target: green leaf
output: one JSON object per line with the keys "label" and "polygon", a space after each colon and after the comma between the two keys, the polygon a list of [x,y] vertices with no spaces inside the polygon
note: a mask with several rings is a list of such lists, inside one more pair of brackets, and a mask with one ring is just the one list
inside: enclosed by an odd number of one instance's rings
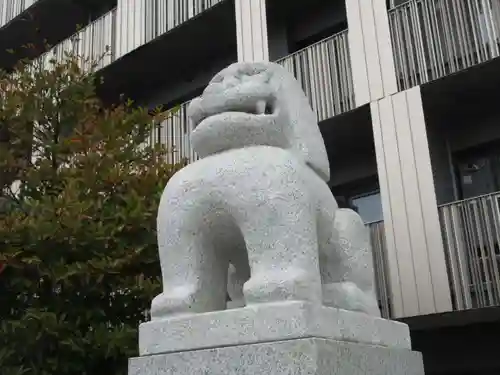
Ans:
{"label": "green leaf", "polygon": [[[145,147],[143,141],[153,129],[153,119],[146,109],[133,107],[137,104],[126,98],[114,107],[105,107],[97,96],[94,76],[80,70],[75,55],[68,53],[62,63],[54,60],[51,66],[36,66],[26,60],[20,63],[12,74],[0,73],[1,86],[6,88],[0,108],[0,132],[6,131],[10,138],[8,144],[0,142],[0,263],[9,264],[0,275],[0,366],[2,375],[83,374],[107,373],[127,375],[127,358],[136,354],[137,330],[152,299],[161,289],[156,240],[156,212],[162,191],[172,174],[182,166],[164,164],[165,148],[158,145]],[[6,195],[14,181],[22,181],[19,193]],[[178,111],[177,107],[162,114],[170,117]]]}

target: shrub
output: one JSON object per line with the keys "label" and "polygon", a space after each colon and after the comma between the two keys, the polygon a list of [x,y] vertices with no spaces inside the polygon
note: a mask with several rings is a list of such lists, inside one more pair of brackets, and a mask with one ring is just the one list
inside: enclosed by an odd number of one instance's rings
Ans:
{"label": "shrub", "polygon": [[[131,101],[106,108],[96,95],[95,75],[83,72],[79,67],[78,58],[69,55],[61,64],[51,60],[49,68],[21,62],[13,74],[0,73],[0,367],[2,375],[26,374],[41,375],[126,374],[128,357],[136,355],[138,324],[146,319],[151,300],[160,290],[160,269],[157,257],[156,228],[156,212],[161,193],[169,178],[181,166],[165,164],[165,148],[147,141],[156,123],[146,109],[133,108]],[[155,112],[154,119],[176,114]]]}

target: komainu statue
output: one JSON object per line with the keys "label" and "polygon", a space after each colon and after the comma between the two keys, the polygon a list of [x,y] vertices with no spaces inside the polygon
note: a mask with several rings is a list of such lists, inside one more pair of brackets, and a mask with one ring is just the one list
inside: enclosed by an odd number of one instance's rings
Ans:
{"label": "komainu statue", "polygon": [[299,84],[290,73],[275,63],[236,63],[223,70],[213,78],[201,96],[191,102],[188,111],[194,129],[191,134],[191,143],[201,159],[182,169],[171,178],[162,195],[158,216],[158,239],[164,291],[153,299],[151,313],[153,320],[184,314],[200,313],[226,309],[227,292],[236,306],[295,300],[356,311],[378,316],[379,312],[374,289],[373,264],[369,236],[360,217],[353,211],[339,208],[327,184],[330,173],[326,149],[313,111]]}

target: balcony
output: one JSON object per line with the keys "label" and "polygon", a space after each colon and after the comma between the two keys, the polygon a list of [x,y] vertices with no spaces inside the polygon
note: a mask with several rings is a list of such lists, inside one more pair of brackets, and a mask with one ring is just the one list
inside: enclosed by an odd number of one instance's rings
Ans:
{"label": "balcony", "polygon": [[[453,310],[457,311],[500,306],[500,193],[494,193],[488,195],[442,205],[438,208],[442,229],[448,271],[453,303]],[[390,294],[383,222],[367,224],[370,230],[374,260],[376,288],[383,317],[391,317],[390,302]]]}
{"label": "balcony", "polygon": [[496,0],[411,0],[394,8],[389,11],[389,18],[397,78],[400,91],[411,87],[429,82],[485,62],[500,56],[500,3]]}
{"label": "balcony", "polygon": [[118,6],[96,20],[69,38],[54,47],[51,51],[41,58],[47,61],[53,58],[59,61],[63,60],[66,52],[71,52],[81,56],[85,60],[95,61],[99,59],[98,70],[110,64],[120,57],[147,43],[223,0],[186,0],[165,2],[164,0],[141,0],[130,3],[130,0],[120,1]]}
{"label": "balcony", "polygon": [[351,110],[355,107],[353,81],[349,54],[348,31],[346,30],[276,61],[295,76],[300,83],[318,117],[318,121],[322,121],[344,112]]}
{"label": "balcony", "polygon": [[[45,52],[47,44],[56,45],[75,32],[76,25],[86,25],[104,12],[110,9],[117,0],[0,0],[0,69],[11,70],[19,60],[26,58],[35,59]],[[30,44],[30,49],[22,47]]]}
{"label": "balcony", "polygon": [[7,24],[16,17],[31,6],[39,0],[3,0],[0,6],[0,29]]}
{"label": "balcony", "polygon": [[[443,205],[438,208],[443,236],[445,252],[453,303],[453,310],[458,311],[500,306],[500,192]],[[376,289],[383,318],[391,318],[390,286],[385,243],[384,225],[383,221],[368,224],[370,231],[373,251]]]}
{"label": "balcony", "polygon": [[166,158],[167,163],[175,164],[185,162],[190,163],[196,161],[198,157],[191,146],[190,141],[190,133],[192,129],[191,123],[188,119],[187,114],[188,101],[173,109],[171,114],[163,121],[153,134],[151,139],[152,143],[159,143],[166,146],[168,152]]}
{"label": "balcony", "polygon": [[110,64],[116,59],[116,42],[115,44],[116,17],[117,9],[114,8],[69,38],[65,40],[37,59],[40,62],[46,67],[50,67],[50,61],[53,60],[60,62],[64,60],[67,53],[72,53],[80,57],[79,62],[82,69],[87,70],[91,68],[90,64],[97,61],[97,69],[101,69]]}
{"label": "balcony", "polygon": [[[154,90],[168,85],[170,79],[176,79],[180,76],[188,74],[190,70],[196,71],[203,62],[214,57],[226,56],[228,51],[233,49],[236,57],[236,39],[224,30],[235,28],[233,2],[221,0],[194,0],[170,1],[158,0],[152,1],[120,0],[117,7],[111,10],[69,38],[61,42],[40,58],[47,65],[51,59],[62,60],[67,52],[73,52],[82,56],[82,67],[89,68],[88,62],[83,61],[99,59],[97,68],[106,80],[99,90],[100,95],[107,101],[113,101],[123,94],[133,98],[147,90]],[[212,24],[217,24],[221,26],[207,35],[206,30]],[[169,71],[168,75],[163,74],[165,70]],[[168,49],[169,56],[164,55]],[[198,17],[202,18],[193,22]]]}
{"label": "balcony", "polygon": [[[489,307],[500,306],[500,192],[487,195],[450,203],[443,205],[438,208],[442,229],[446,259],[454,311],[470,310]],[[375,274],[375,283],[381,311],[383,317],[390,318],[391,313],[389,277],[385,244],[384,221],[368,224],[372,243]]]}
{"label": "balcony", "polygon": [[439,207],[439,211],[442,227],[454,306],[455,310],[464,310],[496,306],[500,306],[500,204],[500,192],[488,195],[469,199],[448,204]]}
{"label": "balcony", "polygon": [[153,40],[159,36],[175,28],[206,10],[221,2],[223,0],[120,0],[118,3],[118,26],[116,36],[116,46],[117,56],[120,57],[145,44]]}

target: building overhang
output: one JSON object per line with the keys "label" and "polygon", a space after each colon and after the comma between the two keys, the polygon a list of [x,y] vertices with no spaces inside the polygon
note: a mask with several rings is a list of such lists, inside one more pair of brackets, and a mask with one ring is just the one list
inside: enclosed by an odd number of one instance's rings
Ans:
{"label": "building overhang", "polygon": [[[46,51],[46,45],[54,46],[73,34],[77,31],[77,25],[86,25],[89,20],[89,9],[98,5],[97,0],[39,0],[0,29],[0,69],[11,70],[17,62],[24,58],[34,59]],[[100,2],[107,2],[113,0],[100,0]],[[32,45],[30,48],[22,47]]]}
{"label": "building overhang", "polygon": [[110,103],[116,102],[122,95],[133,100],[147,91],[153,91],[163,87],[167,87],[181,76],[186,77],[192,72],[198,72],[203,70],[208,61],[222,55],[233,54],[236,62],[236,38],[235,34],[236,26],[235,20],[234,1],[227,0],[219,3],[153,40],[118,59],[100,71],[99,75],[103,78],[103,82],[100,86],[98,92],[105,102]]}

